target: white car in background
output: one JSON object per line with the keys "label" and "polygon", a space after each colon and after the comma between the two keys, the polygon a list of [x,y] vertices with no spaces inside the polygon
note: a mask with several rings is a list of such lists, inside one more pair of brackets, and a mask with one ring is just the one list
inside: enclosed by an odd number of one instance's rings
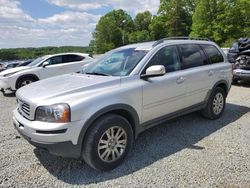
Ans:
{"label": "white car in background", "polygon": [[86,64],[88,64],[94,60],[89,54],[77,53],[65,53],[61,54],[48,55],[43,56],[36,59],[27,66],[13,68],[8,70],[2,71],[0,74],[0,87],[2,91],[7,90],[16,90],[23,86],[27,85],[33,82],[51,77],[64,74],[76,72],[80,72],[82,67]]}

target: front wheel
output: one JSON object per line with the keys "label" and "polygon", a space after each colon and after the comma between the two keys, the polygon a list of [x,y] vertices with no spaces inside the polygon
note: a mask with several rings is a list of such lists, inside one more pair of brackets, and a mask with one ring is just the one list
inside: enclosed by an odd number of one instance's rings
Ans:
{"label": "front wheel", "polygon": [[20,79],[17,84],[17,89],[21,88],[22,87],[32,83],[36,81],[34,78],[30,77],[27,77]]}
{"label": "front wheel", "polygon": [[133,142],[133,132],[130,124],[127,119],[121,116],[114,114],[109,114],[100,118],[96,121],[94,123],[91,127],[87,132],[84,140],[83,147],[83,151],[82,155],[85,162],[95,169],[105,171],[113,169],[122,163],[130,150],[132,146]]}
{"label": "front wheel", "polygon": [[207,105],[202,111],[203,116],[204,116],[209,119],[217,119],[221,117],[224,111],[226,100],[226,95],[225,91],[222,88],[218,87],[212,92],[212,93],[209,98]]}

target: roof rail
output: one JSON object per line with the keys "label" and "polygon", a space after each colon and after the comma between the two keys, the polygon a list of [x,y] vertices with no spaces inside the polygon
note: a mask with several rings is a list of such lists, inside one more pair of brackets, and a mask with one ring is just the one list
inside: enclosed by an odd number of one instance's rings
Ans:
{"label": "roof rail", "polygon": [[167,37],[169,38],[164,38],[157,41],[153,44],[153,48],[154,47],[162,43],[167,40],[197,40],[212,41],[210,39],[206,38],[192,37]]}

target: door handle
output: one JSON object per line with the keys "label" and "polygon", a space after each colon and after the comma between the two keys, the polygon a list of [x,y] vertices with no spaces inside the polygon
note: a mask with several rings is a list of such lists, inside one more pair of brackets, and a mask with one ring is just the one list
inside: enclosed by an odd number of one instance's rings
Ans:
{"label": "door handle", "polygon": [[209,71],[208,72],[208,76],[213,76],[214,74],[215,73],[211,70]]}
{"label": "door handle", "polygon": [[185,80],[185,78],[183,77],[181,77],[176,80],[177,84],[182,84]]}

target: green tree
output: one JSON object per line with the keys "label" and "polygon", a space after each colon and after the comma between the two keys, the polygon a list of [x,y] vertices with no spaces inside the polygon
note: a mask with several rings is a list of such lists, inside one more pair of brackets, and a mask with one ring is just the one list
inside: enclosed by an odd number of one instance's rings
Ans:
{"label": "green tree", "polygon": [[151,24],[152,18],[152,14],[148,11],[144,11],[146,12],[138,13],[136,16],[134,20],[135,29],[136,31],[140,31],[144,30],[149,31],[149,25]]}
{"label": "green tree", "polygon": [[151,23],[149,27],[150,29],[150,35],[153,40],[158,40],[167,36],[167,29],[165,19],[162,15],[158,15],[160,16],[154,16]]}
{"label": "green tree", "polygon": [[94,45],[97,52],[98,53],[103,53],[113,48],[121,46],[125,44],[128,44],[129,33],[133,31],[134,29],[134,24],[132,19],[130,15],[124,11],[120,9],[121,10],[114,10],[101,17],[99,21],[93,34],[94,42],[92,41],[92,45]]}
{"label": "green tree", "polygon": [[166,33],[167,31],[166,36],[185,36],[189,35],[191,29],[192,21],[192,13],[194,6],[194,1],[188,0],[160,0],[160,7],[158,13],[158,15],[162,17],[165,21]]}
{"label": "green tree", "polygon": [[143,31],[135,31],[131,33],[130,33],[129,37],[129,41],[130,43],[134,43],[148,41],[151,39],[149,31],[145,30],[141,30]]}
{"label": "green tree", "polygon": [[150,33],[150,29],[149,27],[151,23],[152,19],[152,14],[148,11],[144,11],[146,12],[138,13],[136,16],[134,20],[134,28],[135,30],[129,34],[129,42],[132,43],[147,41],[151,39]]}
{"label": "green tree", "polygon": [[205,1],[199,0],[201,1],[197,1],[197,5],[193,17],[193,22],[191,36],[206,37],[210,38],[219,44],[223,46],[228,46],[232,41],[241,37],[245,37],[249,36],[250,30],[250,14],[249,9],[250,5],[250,1],[246,0],[203,0]]}

